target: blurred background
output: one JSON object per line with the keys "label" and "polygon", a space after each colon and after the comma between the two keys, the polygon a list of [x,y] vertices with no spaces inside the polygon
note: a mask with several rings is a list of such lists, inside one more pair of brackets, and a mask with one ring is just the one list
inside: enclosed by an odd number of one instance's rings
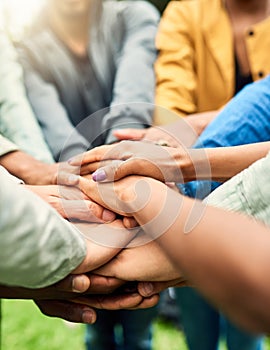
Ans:
{"label": "blurred background", "polygon": [[[7,29],[13,40],[19,40],[25,27],[26,28],[33,17],[37,13],[39,9],[43,4],[44,0],[0,0],[0,3],[3,9],[3,24]],[[147,0],[156,6],[161,13],[163,12],[166,6],[170,0]]]}

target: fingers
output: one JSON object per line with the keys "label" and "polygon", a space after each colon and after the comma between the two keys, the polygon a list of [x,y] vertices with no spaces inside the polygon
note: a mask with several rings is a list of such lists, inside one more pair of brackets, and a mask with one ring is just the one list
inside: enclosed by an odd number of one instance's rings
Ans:
{"label": "fingers", "polygon": [[128,128],[126,129],[122,129],[114,130],[113,135],[119,140],[140,140],[145,136],[146,132],[146,130],[144,129],[136,129]]}
{"label": "fingers", "polygon": [[66,301],[50,300],[34,301],[44,315],[51,317],[61,318],[68,321],[78,323],[93,324],[96,320],[96,312],[91,308],[85,305],[80,304]]}
{"label": "fingers", "polygon": [[81,166],[80,171],[80,175],[83,176],[91,174],[101,167],[103,167],[109,165],[111,162],[111,160],[102,160],[104,161],[89,163]]}
{"label": "fingers", "polygon": [[68,160],[68,164],[72,166],[81,166],[86,164],[95,162],[99,162],[103,159],[104,159],[105,154],[115,147],[114,145],[105,145],[93,149],[89,151],[74,157]]}
{"label": "fingers", "polygon": [[123,224],[125,228],[130,229],[134,228],[139,226],[139,225],[135,219],[131,217],[124,217],[123,220]]}
{"label": "fingers", "polygon": [[97,147],[85,153],[75,157],[69,160],[68,163],[73,166],[79,166],[81,167],[90,163],[96,163],[107,160],[124,160],[130,158],[132,155],[133,145],[133,141],[125,141],[112,145],[108,145]]}
{"label": "fingers", "polygon": [[54,198],[54,203],[52,204],[55,209],[66,219],[72,219],[89,222],[96,223],[108,223],[114,221],[116,217],[116,214],[109,210],[104,208],[98,204],[93,202],[89,200],[69,200],[58,198]]}
{"label": "fingers", "polygon": [[107,166],[103,167],[101,167],[96,171],[92,174],[92,179],[97,182],[111,182],[116,181],[126,176],[127,176],[128,173],[125,174],[125,170],[127,172],[128,170],[126,166],[126,162],[119,160],[115,160],[110,162]]}
{"label": "fingers", "polygon": [[153,306],[157,304],[159,299],[159,295],[154,295],[148,298],[143,298],[140,294],[136,293],[131,294],[113,295],[103,295],[87,297],[80,297],[72,301],[82,303],[90,307],[97,309],[113,310],[128,309],[135,309],[148,308]]}
{"label": "fingers", "polygon": [[72,166],[66,162],[64,162],[58,164],[58,169],[56,174],[54,183],[60,185],[74,186],[77,184],[78,180],[78,176],[80,172],[80,168],[77,166]]}
{"label": "fingers", "polygon": [[83,293],[89,290],[91,283],[90,277],[86,275],[82,274],[78,275],[70,275],[61,281],[55,284],[55,287],[58,291],[67,292]]}
{"label": "fingers", "polygon": [[162,291],[170,287],[175,287],[186,286],[188,285],[186,281],[182,279],[176,279],[174,280],[162,282],[139,282],[138,285],[137,289],[139,294],[146,298],[156,294],[158,294]]}
{"label": "fingers", "polygon": [[114,182],[131,175],[135,175],[148,176],[160,181],[164,182],[164,175],[159,167],[149,160],[137,157],[136,157],[123,161],[112,161],[109,165],[100,168],[95,171],[92,175],[92,179],[97,182]]}
{"label": "fingers", "polygon": [[112,293],[117,289],[125,284],[126,282],[121,280],[109,277],[105,277],[97,275],[91,274],[89,278],[91,279],[91,283],[90,287],[87,291],[88,294],[108,294]]}

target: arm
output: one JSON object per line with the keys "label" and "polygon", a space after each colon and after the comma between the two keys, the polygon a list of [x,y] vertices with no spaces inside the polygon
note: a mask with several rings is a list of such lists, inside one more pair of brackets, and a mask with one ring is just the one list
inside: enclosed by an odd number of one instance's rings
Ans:
{"label": "arm", "polygon": [[[190,232],[185,234],[185,227],[189,216],[194,209],[194,203],[185,198],[177,198],[173,192],[170,196],[175,196],[175,204],[181,206],[181,212],[177,218],[165,218],[174,221],[169,230],[158,239],[159,243],[174,262],[183,272],[187,279],[197,287],[207,297],[235,322],[254,331],[262,332],[269,331],[270,320],[268,312],[270,285],[265,277],[269,274],[269,253],[270,241],[269,229],[257,223],[238,214],[228,213],[212,208],[200,208],[203,212],[201,219]],[[156,203],[157,199],[153,196],[150,200],[151,204],[134,216],[141,225],[147,223],[157,214]],[[150,225],[148,233],[154,234],[154,228]],[[159,190],[156,186],[152,187],[156,194]]]}
{"label": "arm", "polygon": [[[103,195],[107,193],[107,205],[117,210],[125,210],[131,213],[150,238],[155,239],[189,282],[194,285],[236,323],[254,331],[268,332],[270,327],[269,304],[270,283],[267,277],[270,272],[270,260],[269,256],[270,242],[269,228],[241,215],[206,206],[202,203],[182,196],[171,190],[163,184],[149,178],[129,177],[116,183],[108,188],[108,184],[99,185],[98,191],[104,190]],[[81,181],[81,187],[86,191],[90,189],[95,193],[93,183]],[[119,199],[115,207],[115,198]]]}
{"label": "arm", "polygon": [[[257,160],[265,156],[270,151],[270,142],[265,142],[241,146],[198,149],[192,149],[164,147],[159,146],[142,142],[126,141],[122,141],[120,144],[96,148],[83,155],[73,158],[70,162],[71,165],[77,166],[81,165],[81,171],[83,174],[95,171],[92,178],[96,181],[109,181],[118,180],[126,176],[135,174],[139,175],[152,177],[160,181],[175,182],[188,182],[194,180],[207,180],[211,179],[219,181],[225,181],[249,166]],[[100,168],[101,162],[108,160],[119,160],[119,162],[111,162],[107,165]]]}
{"label": "arm", "polygon": [[23,72],[17,60],[16,52],[12,45],[9,41],[5,33],[1,30],[0,33],[0,45],[1,49],[0,66],[1,87],[0,92],[0,132],[6,137],[15,143],[19,147],[26,152],[43,161],[48,162],[52,162],[52,158],[48,148],[45,142],[41,131],[29,104],[27,99],[23,81]]}
{"label": "arm", "polygon": [[141,1],[138,2],[116,3],[119,8],[120,19],[123,23],[124,36],[120,53],[117,59],[117,68],[113,90],[113,99],[111,103],[111,111],[105,117],[103,121],[103,130],[111,129],[106,142],[109,143],[116,140],[112,133],[112,129],[130,127],[142,128],[152,123],[152,105],[154,101],[155,80],[153,66],[156,57],[155,38],[159,17],[155,8],[151,5]]}
{"label": "arm", "polygon": [[[9,152],[4,152],[6,153],[0,156],[0,164],[10,172],[13,175],[23,180],[25,183],[34,185],[42,185],[55,184],[57,179],[57,175],[59,168],[59,164],[49,164],[42,162],[23,152],[18,150],[14,147],[9,149]],[[3,145],[0,138],[0,142],[1,148]]]}

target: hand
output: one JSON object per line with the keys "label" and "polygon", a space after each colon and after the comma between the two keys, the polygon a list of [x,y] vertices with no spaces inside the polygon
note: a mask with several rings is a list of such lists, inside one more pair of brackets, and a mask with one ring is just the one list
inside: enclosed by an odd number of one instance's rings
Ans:
{"label": "hand", "polygon": [[73,275],[68,276],[61,281],[53,285],[43,288],[34,289],[19,287],[13,287],[4,285],[0,285],[0,298],[9,299],[27,299],[46,300],[55,299],[68,300],[84,293],[91,294],[108,294],[113,292],[124,284],[126,282],[113,278],[100,276],[92,274],[87,275],[83,274]]}
{"label": "hand", "polygon": [[[79,177],[79,181],[78,185],[81,191],[87,195],[91,195],[91,198],[102,206],[120,215],[124,216],[123,221],[125,227],[130,227],[125,224],[125,220],[132,219],[133,215],[136,211],[142,200],[142,206],[147,199],[148,193],[147,188],[145,189],[144,185],[147,186],[147,182],[153,180],[149,178],[145,178],[138,176],[130,176],[125,178],[114,183],[97,183],[92,180],[85,177]],[[140,203],[133,208],[130,207],[136,197]],[[137,190],[140,196],[135,194]]]}
{"label": "hand", "polygon": [[[30,299],[36,299],[35,302],[41,311],[43,313],[48,316],[61,318],[71,322],[90,323],[94,323],[96,319],[96,313],[94,309],[90,307],[89,301],[87,299],[87,304],[79,303],[78,302],[74,303],[69,299],[75,298],[83,293],[88,293],[108,294],[113,292],[122,285],[124,284],[124,282],[116,279],[92,275],[70,275],[63,280],[49,287],[38,289],[31,289],[16,287],[0,286],[0,294],[1,298]],[[106,305],[113,307],[107,300]]]}
{"label": "hand", "polygon": [[70,322],[79,323],[91,324],[95,323],[96,319],[96,313],[94,309],[90,307],[83,304],[76,303],[68,301],[54,300],[36,300],[35,302],[38,307],[43,314],[50,317],[55,317],[63,319]]}
{"label": "hand", "polygon": [[165,145],[171,147],[179,147],[182,145],[177,138],[163,127],[152,127],[145,129],[120,129],[113,132],[114,136],[120,141],[126,140],[141,141],[147,141],[155,143],[161,145]]}
{"label": "hand", "polygon": [[[83,175],[96,171],[93,175],[94,181],[116,181],[126,176],[135,174],[154,178],[160,181],[173,182],[183,182],[183,177],[181,171],[181,167],[185,165],[189,159],[189,153],[183,148],[162,147],[151,143],[128,141],[123,141],[116,145],[102,146],[89,151],[84,154],[74,158],[70,162],[72,165],[81,166],[81,174]],[[104,160],[110,163],[104,167],[100,168]]]}
{"label": "hand", "polygon": [[158,303],[159,299],[159,294],[152,295],[146,298],[142,297],[139,293],[133,293],[129,294],[128,294],[105,295],[107,296],[102,295],[87,297],[81,297],[72,301],[78,303],[82,303],[96,309],[114,310],[129,309],[129,310],[150,308],[154,306]]}
{"label": "hand", "polygon": [[[61,318],[71,322],[84,323],[93,324],[96,320],[96,313],[93,307],[96,306],[96,301],[99,297],[93,297],[92,307],[91,308],[90,297],[80,300],[73,294],[68,296],[77,302],[73,302],[70,300],[59,300],[63,297],[63,293],[55,300],[34,300],[42,313],[48,316]],[[72,285],[72,290],[76,290],[80,289],[81,293],[86,292],[84,293],[98,294],[102,293],[107,294],[114,292],[118,288],[122,286],[125,282],[111,278],[105,278],[101,276],[93,275],[88,276],[84,275],[78,275],[80,280],[76,280],[77,276],[71,275],[68,278],[72,277],[73,284]],[[100,304],[99,306],[117,307],[117,303],[114,304],[115,300],[107,300],[105,306],[105,302]],[[83,276],[90,282],[90,287],[82,279]],[[134,302],[134,297],[131,301],[129,302]]]}
{"label": "hand", "polygon": [[161,282],[139,282],[137,287],[140,295],[146,298],[151,296],[154,295],[158,294],[164,290],[171,287],[177,287],[192,286],[187,281],[183,281],[181,278],[176,280]]}
{"label": "hand", "polygon": [[129,243],[136,235],[139,229],[127,230],[120,219],[118,219],[113,222],[109,224],[99,224],[75,223],[74,225],[83,235],[86,239],[86,243],[87,251],[86,256],[82,263],[72,272],[75,274],[85,273],[91,271],[92,271],[105,264],[118,254],[122,249],[126,247]]}
{"label": "hand", "polygon": [[68,219],[73,219],[91,222],[99,223],[110,222],[115,219],[115,214],[105,209],[92,201],[76,188],[72,187],[52,185],[42,186],[32,186],[26,185],[27,188],[39,196],[45,201],[53,207],[63,218]]}
{"label": "hand", "polygon": [[[179,271],[174,266],[155,241],[148,242],[150,243],[139,246],[122,250],[119,254],[105,265],[95,271],[96,274],[113,277],[119,279],[129,281],[174,281],[172,280],[184,281],[184,278]],[[132,246],[136,245],[136,238],[131,242]]]}
{"label": "hand", "polygon": [[205,112],[193,114],[185,118],[186,121],[194,131],[198,137],[199,136],[200,136],[204,130],[217,115],[218,115],[219,111],[207,111],[209,112]]}
{"label": "hand", "polygon": [[145,140],[172,147],[190,147],[196,140],[201,134],[208,125],[217,115],[220,111],[209,111],[207,112],[197,113],[188,116],[184,118],[180,118],[176,122],[167,124],[167,125],[151,127],[146,129],[120,129],[114,131],[114,135],[119,141],[126,140]]}
{"label": "hand", "polygon": [[72,167],[67,162],[50,164],[44,163],[25,153],[20,151],[15,151],[4,155],[0,157],[0,164],[5,168],[12,174],[23,180],[26,184],[33,185],[49,185],[58,183],[68,185],[73,185],[72,174],[78,174],[79,172],[78,168]]}

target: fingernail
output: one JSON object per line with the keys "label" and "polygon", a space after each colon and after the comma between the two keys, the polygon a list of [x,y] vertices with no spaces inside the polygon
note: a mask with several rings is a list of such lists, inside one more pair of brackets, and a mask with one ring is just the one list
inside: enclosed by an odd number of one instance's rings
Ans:
{"label": "fingernail", "polygon": [[76,158],[75,157],[71,157],[73,158],[70,158],[67,162],[70,164],[72,164]]}
{"label": "fingernail", "polygon": [[87,286],[85,282],[86,282],[84,276],[74,276],[72,282],[72,291],[76,293],[82,293],[86,291],[87,290]]}
{"label": "fingernail", "polygon": [[151,283],[143,283],[142,288],[145,294],[146,295],[150,295],[148,296],[152,295],[154,288],[153,289],[153,284]]}
{"label": "fingernail", "polygon": [[115,213],[112,212],[106,209],[104,209],[103,212],[102,216],[102,220],[106,222],[112,222],[115,218],[116,217]]}
{"label": "fingernail", "polygon": [[69,176],[68,179],[68,183],[73,185],[78,183],[79,181],[79,177],[80,176],[76,175],[73,174]]}
{"label": "fingernail", "polygon": [[104,181],[107,177],[107,176],[104,170],[98,170],[92,174],[92,179],[97,182]]}
{"label": "fingernail", "polygon": [[82,316],[82,322],[85,323],[90,324],[94,323],[94,315],[91,309],[87,309],[83,311]]}

